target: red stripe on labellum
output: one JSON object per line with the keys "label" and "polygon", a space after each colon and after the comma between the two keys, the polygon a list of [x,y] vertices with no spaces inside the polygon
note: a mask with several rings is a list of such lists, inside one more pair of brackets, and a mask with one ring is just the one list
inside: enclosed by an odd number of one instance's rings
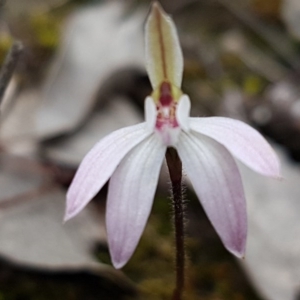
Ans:
{"label": "red stripe on labellum", "polygon": [[159,101],[162,106],[170,106],[173,100],[171,89],[171,87],[170,83],[166,82],[163,82],[160,87],[160,96]]}

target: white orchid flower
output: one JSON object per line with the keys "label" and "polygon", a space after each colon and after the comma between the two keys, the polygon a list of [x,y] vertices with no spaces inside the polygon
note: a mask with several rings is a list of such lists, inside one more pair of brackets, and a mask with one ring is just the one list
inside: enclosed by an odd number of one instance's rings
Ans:
{"label": "white orchid flower", "polygon": [[162,9],[158,3],[154,3],[146,24],[146,66],[154,92],[145,101],[145,122],[118,130],[99,141],[85,157],[80,165],[67,194],[67,205],[65,219],[67,220],[77,215],[110,179],[107,199],[106,220],[108,243],[113,265],[117,268],[123,267],[131,257],[141,237],[150,213],[162,164],[168,147],[172,147],[176,149],[181,160],[185,171],[190,180],[199,199],[215,229],[228,250],[239,257],[244,256],[247,231],[246,206],[241,176],[233,156],[258,173],[272,177],[280,177],[279,162],[273,150],[264,138],[255,130],[243,122],[223,117],[189,118],[190,106],[190,98],[180,90],[183,70],[183,58],[175,26],[172,20]]}

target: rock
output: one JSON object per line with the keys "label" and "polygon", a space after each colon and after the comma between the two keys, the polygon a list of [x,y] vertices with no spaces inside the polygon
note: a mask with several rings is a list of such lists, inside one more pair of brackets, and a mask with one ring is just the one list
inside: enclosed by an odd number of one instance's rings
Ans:
{"label": "rock", "polygon": [[282,18],[291,34],[295,37],[295,38],[300,39],[300,2],[297,0],[283,0],[282,2],[282,6],[281,10]]}
{"label": "rock", "polygon": [[249,228],[246,255],[245,259],[242,263],[256,287],[264,298],[270,300],[295,300],[300,290],[299,280],[300,276],[300,260],[299,256],[300,250],[300,217],[299,219],[300,205],[299,197],[300,191],[300,167],[286,157],[282,150],[276,147],[282,166],[283,181],[263,177],[253,172],[241,165],[240,168],[242,175],[245,189],[248,208]]}

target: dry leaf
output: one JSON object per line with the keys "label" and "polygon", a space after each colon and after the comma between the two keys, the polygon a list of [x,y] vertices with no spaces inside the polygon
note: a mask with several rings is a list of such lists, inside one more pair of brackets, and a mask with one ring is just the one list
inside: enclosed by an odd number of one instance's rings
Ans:
{"label": "dry leaf", "polygon": [[45,153],[43,154],[49,159],[57,163],[77,167],[83,158],[90,149],[102,138],[113,131],[126,126],[136,124],[142,121],[142,117],[141,115],[130,101],[124,97],[116,97],[111,99],[107,105],[100,110],[93,113],[86,124],[77,131],[69,136],[47,143],[44,148]]}
{"label": "dry leaf", "polygon": [[118,1],[110,1],[106,3],[85,8],[73,15],[64,32],[62,46],[57,57],[54,62],[44,91],[42,104],[38,111],[37,118],[37,125],[39,136],[43,138],[51,137],[74,130],[89,115],[95,104],[97,91],[113,73],[122,69],[131,68],[143,69],[144,54],[143,45],[143,24],[146,12],[138,10],[131,12],[126,11],[125,3]]}
{"label": "dry leaf", "polygon": [[283,181],[278,181],[259,176],[240,164],[240,167],[246,192],[249,221],[249,232],[247,244],[246,256],[243,264],[264,299],[277,300],[294,300],[299,291],[300,265],[300,260],[299,256],[300,250],[300,220],[299,216],[300,206],[299,196],[300,192],[300,167],[286,157],[282,151],[277,149],[282,165]]}
{"label": "dry leaf", "polygon": [[92,253],[97,243],[105,243],[106,239],[104,224],[104,217],[95,208],[92,204],[75,219],[63,225],[63,218],[65,206],[65,192],[52,181],[47,169],[43,167],[36,162],[3,154],[1,158],[0,183],[1,198],[0,203],[0,255],[15,264],[42,270],[63,271],[71,271],[88,270],[110,279],[120,286],[131,285],[124,275],[110,266],[99,262]]}

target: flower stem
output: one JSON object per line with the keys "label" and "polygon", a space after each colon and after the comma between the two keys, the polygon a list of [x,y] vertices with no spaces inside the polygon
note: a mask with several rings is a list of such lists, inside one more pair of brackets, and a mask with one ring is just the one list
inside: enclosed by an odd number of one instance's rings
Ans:
{"label": "flower stem", "polygon": [[185,253],[184,244],[184,208],[182,194],[182,164],[176,150],[172,148],[168,148],[166,155],[166,158],[170,176],[172,188],[172,201],[174,212],[175,241],[176,245],[176,287],[173,294],[172,300],[181,300],[183,292],[184,286]]}

